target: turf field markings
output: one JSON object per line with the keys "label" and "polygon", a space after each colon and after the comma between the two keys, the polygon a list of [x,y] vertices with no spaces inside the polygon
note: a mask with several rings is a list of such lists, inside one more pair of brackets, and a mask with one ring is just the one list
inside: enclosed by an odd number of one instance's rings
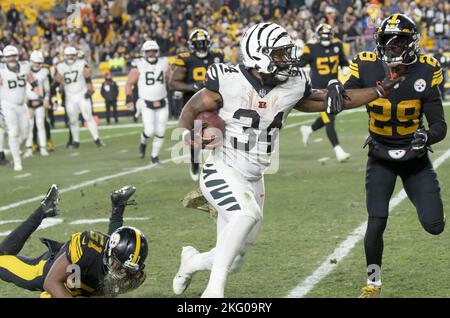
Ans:
{"label": "turf field markings", "polygon": [[121,153],[126,153],[130,151],[128,149],[124,149],[118,152]]}
{"label": "turf field markings", "polygon": [[32,174],[30,173],[26,173],[24,174],[17,175],[13,178],[24,178],[32,176]]}
{"label": "turf field markings", "polygon": [[[367,225],[367,221],[364,221],[348,235],[346,239],[333,251],[333,253],[326,257],[325,261],[309,276],[292,290],[289,293],[286,297],[289,298],[303,298],[324,278],[336,267],[336,265],[346,257],[359,241],[363,239]],[[407,196],[403,188],[390,200],[389,207],[389,213],[402,202]],[[438,157],[433,163],[434,168],[436,169],[450,157],[450,149],[447,149],[444,154]]]}
{"label": "turf field markings", "polygon": [[71,157],[75,157],[80,155],[80,153],[79,152],[75,152],[68,155]]}
{"label": "turf field markings", "polygon": [[86,174],[92,171],[90,170],[84,170],[76,172],[75,171],[74,175],[78,175],[76,176]]}
{"label": "turf field markings", "polygon": [[[123,133],[111,134],[113,135],[100,136],[101,141],[115,138],[127,136],[134,135],[141,133],[138,131],[134,131],[132,132]],[[84,139],[82,139],[81,138],[80,143],[93,142],[92,138],[88,138]],[[65,145],[65,143],[61,143],[63,144],[58,144],[54,147],[64,147]]]}
{"label": "turf field markings", "polygon": [[320,158],[317,160],[318,162],[323,164],[327,161],[331,159],[328,157],[323,157],[321,158]]}
{"label": "turf field markings", "polygon": [[[140,123],[134,123],[132,124],[122,124],[106,126],[100,126],[99,125],[98,130],[111,130],[117,129],[138,128],[142,128],[144,124]],[[69,129],[70,128],[59,128],[57,129],[52,129],[51,132],[54,133],[68,133]],[[169,121],[167,122],[167,126],[173,126],[178,124],[178,121]],[[82,127],[81,126],[80,131],[88,131],[88,128]]]}
{"label": "turf field markings", "polygon": [[[109,218],[98,218],[96,219],[82,219],[70,222],[67,224],[73,225],[86,224],[105,223],[109,223]],[[124,218],[124,221],[138,221],[147,220],[150,218],[146,217],[127,217],[129,218]]]}
{"label": "turf field markings", "polygon": [[[37,229],[37,230],[41,230],[49,228],[57,225],[63,223],[63,219],[61,218],[46,218],[48,219],[44,219],[41,224]],[[12,231],[8,231],[4,232],[0,232],[0,237],[9,235],[11,232]],[[17,221],[20,222],[21,222],[21,220]],[[16,221],[15,219],[14,221]]]}
{"label": "turf field markings", "polygon": [[[146,165],[118,173],[97,178],[83,182],[64,188],[60,188],[60,193],[63,193],[75,190],[101,182],[125,176],[132,174],[141,172],[153,169],[159,165]],[[40,195],[34,197],[3,206],[0,206],[0,212],[6,211],[26,204],[31,203],[42,200],[44,195]],[[160,161],[160,164],[164,164],[168,163],[172,161],[176,161],[184,159],[189,158],[190,155],[183,155],[185,156],[180,156],[163,160]]]}
{"label": "turf field markings", "polygon": [[323,140],[323,138],[317,138],[313,140],[313,142],[318,143],[322,142]]}
{"label": "turf field markings", "polygon": [[6,220],[4,221],[0,221],[0,225],[15,223],[19,223],[23,221],[24,220]]}

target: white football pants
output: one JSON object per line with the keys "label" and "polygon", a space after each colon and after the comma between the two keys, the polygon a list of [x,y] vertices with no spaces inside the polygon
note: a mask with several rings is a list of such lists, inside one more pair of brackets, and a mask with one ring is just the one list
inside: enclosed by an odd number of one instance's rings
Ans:
{"label": "white football pants", "polygon": [[227,274],[239,271],[251,247],[255,242],[261,229],[263,217],[264,191],[264,182],[263,178],[256,181],[248,181],[238,172],[224,163],[222,159],[211,154],[205,162],[200,177],[200,187],[203,194],[208,201],[218,211],[217,222],[217,236],[216,247],[208,252],[197,255],[202,259],[202,264],[199,269],[211,270],[210,280],[204,294],[209,290],[209,295],[216,297],[223,297]]}
{"label": "white football pants", "polygon": [[20,147],[23,141],[27,140],[29,129],[29,122],[28,111],[27,106],[23,104],[21,105],[10,103],[6,101],[2,101],[2,111],[4,116],[8,134],[9,145],[12,157],[15,164],[21,164],[20,151]]}
{"label": "white football pants", "polygon": [[73,141],[75,142],[79,142],[79,120],[78,120],[80,112],[87,124],[89,130],[94,141],[99,138],[98,131],[97,127],[92,115],[92,111],[91,104],[90,100],[85,98],[83,93],[81,93],[75,96],[66,95],[66,109],[69,120],[70,125],[70,129],[72,133]]}
{"label": "white football pants", "polygon": [[41,106],[36,108],[28,108],[29,118],[30,118],[29,123],[30,124],[28,137],[26,143],[26,148],[31,148],[33,143],[33,133],[34,123],[36,122],[38,137],[39,146],[41,149],[45,149],[46,145],[45,119],[45,107]]}
{"label": "white football pants", "polygon": [[168,103],[166,99],[166,106],[158,109],[149,109],[146,105],[144,100],[138,99],[136,106],[141,112],[144,129],[144,139],[141,138],[141,142],[146,143],[146,139],[154,137],[153,141],[152,150],[152,157],[157,157],[163,144],[166,126],[168,119],[169,114],[168,107]]}

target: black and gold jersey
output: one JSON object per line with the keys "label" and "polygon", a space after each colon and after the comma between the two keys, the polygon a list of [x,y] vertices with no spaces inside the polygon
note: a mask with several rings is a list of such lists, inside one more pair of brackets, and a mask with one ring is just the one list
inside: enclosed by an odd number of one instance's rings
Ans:
{"label": "black and gold jersey", "polygon": [[[198,58],[195,54],[187,52],[181,53],[177,56],[174,64],[177,66],[186,68],[186,77],[184,82],[188,84],[192,84],[198,82],[204,82],[206,78],[206,73],[209,66],[215,63],[223,63],[224,59],[224,55],[222,50],[210,50],[208,54],[205,58]],[[194,94],[193,92],[184,92],[184,100],[186,101],[190,99]]]}
{"label": "black and gold jersey", "polygon": [[[390,146],[401,146],[410,144],[415,131],[419,128],[423,128],[422,118],[425,110],[435,106],[442,107],[438,86],[443,80],[442,70],[438,61],[431,56],[420,55],[415,63],[408,66],[405,74],[406,79],[390,92],[386,98],[379,98],[366,105],[369,118],[369,130],[371,137],[377,141]],[[374,52],[363,52],[356,55],[350,64],[350,77],[345,84],[345,88],[361,88],[374,87],[376,82],[384,79],[386,71],[383,62],[379,60]]]}
{"label": "black and gold jersey", "polygon": [[301,57],[301,64],[305,65],[309,64],[311,69],[310,74],[312,88],[321,89],[326,88],[329,81],[338,77],[338,66],[348,66],[349,63],[343,51],[342,43],[335,38],[330,45],[326,47],[318,43],[306,44],[303,48],[303,53]]}
{"label": "black and gold jersey", "polygon": [[65,244],[63,250],[70,264],[78,265],[80,273],[81,283],[80,288],[68,288],[73,295],[80,295],[87,296],[99,293],[102,287],[103,281],[107,271],[103,262],[103,257],[105,246],[109,238],[107,235],[94,231],[75,232],[71,237],[70,241]]}

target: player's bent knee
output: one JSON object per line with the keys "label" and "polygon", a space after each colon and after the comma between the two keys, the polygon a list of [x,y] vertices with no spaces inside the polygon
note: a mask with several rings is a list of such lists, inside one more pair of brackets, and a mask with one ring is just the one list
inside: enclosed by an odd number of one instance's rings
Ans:
{"label": "player's bent knee", "polygon": [[445,222],[443,219],[443,221],[431,224],[429,223],[421,222],[424,229],[430,234],[434,235],[438,235],[442,233],[445,227]]}
{"label": "player's bent knee", "polygon": [[245,258],[246,253],[242,252],[241,253],[237,255],[232,264],[229,270],[229,273],[233,274],[239,272],[244,264]]}
{"label": "player's bent knee", "polygon": [[244,192],[243,194],[244,196],[244,200],[241,205],[242,205],[241,208],[243,212],[247,215],[251,217],[256,221],[254,222],[258,222],[262,220],[262,215],[261,210],[259,206],[256,202],[254,198],[252,193],[248,192]]}

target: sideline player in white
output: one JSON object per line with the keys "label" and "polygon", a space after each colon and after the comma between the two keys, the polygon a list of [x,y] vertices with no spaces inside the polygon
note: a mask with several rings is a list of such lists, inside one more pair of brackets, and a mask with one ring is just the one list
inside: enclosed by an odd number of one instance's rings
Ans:
{"label": "sideline player in white", "polygon": [[166,125],[168,118],[168,104],[166,84],[170,75],[169,72],[169,65],[167,57],[159,57],[159,45],[154,41],[151,40],[144,43],[141,50],[143,57],[133,61],[126,85],[126,102],[129,110],[133,110],[133,102],[132,93],[133,85],[137,83],[138,87],[139,98],[136,104],[138,111],[142,114],[142,118],[144,129],[140,138],[139,154],[142,159],[145,157],[147,142],[148,139],[153,137],[152,151],[151,156],[151,163],[155,164],[159,163],[159,153],[163,145]]}
{"label": "sideline player in white", "polygon": [[[5,165],[9,163],[9,162],[6,158],[4,150],[4,144],[5,130],[6,126],[3,113],[2,114],[1,101],[1,94],[0,96],[0,165]],[[0,51],[0,69],[2,69],[3,59],[3,53],[1,49]]]}
{"label": "sideline player in white", "polygon": [[[216,248],[202,254],[190,245],[182,248],[180,268],[173,281],[173,289],[176,294],[182,294],[190,283],[193,274],[198,271],[211,270],[209,282],[201,297],[224,297],[225,284],[228,274],[239,270],[249,249],[255,242],[261,228],[263,216],[264,188],[263,174],[269,165],[276,138],[292,108],[306,112],[322,112],[328,107],[332,113],[337,109],[356,107],[378,98],[380,89],[374,88],[344,91],[342,84],[336,80],[330,82],[326,90],[311,90],[309,77],[305,72],[295,66],[298,61],[293,42],[285,29],[275,23],[260,23],[249,28],[243,36],[240,45],[243,56],[243,65],[235,66],[228,66],[224,64],[215,64],[207,72],[206,87],[194,95],[184,107],[179,122],[186,129],[183,135],[186,142],[191,143],[190,138],[196,116],[203,111],[218,111],[220,116],[225,122],[225,130],[223,146],[215,149],[205,162],[200,178],[200,188],[207,201],[218,211]],[[390,89],[397,81],[386,79],[382,82],[383,88]]]}
{"label": "sideline player in white", "polygon": [[50,95],[49,72],[48,68],[42,67],[44,61],[44,57],[41,51],[36,50],[32,52],[30,58],[31,68],[31,72],[36,80],[43,96],[38,96],[32,89],[30,84],[27,84],[26,89],[27,105],[29,109],[30,123],[29,132],[26,144],[27,149],[23,157],[32,157],[33,131],[35,121],[36,123],[40,152],[41,156],[48,156],[48,153],[46,149],[45,115],[46,109],[50,108]]}
{"label": "sideline player in white", "polygon": [[37,82],[30,72],[30,66],[27,60],[19,62],[19,53],[16,47],[9,45],[3,49],[4,61],[5,63],[0,66],[0,91],[2,111],[5,121],[7,129],[10,150],[13,158],[14,168],[15,171],[20,171],[23,169],[20,154],[20,144],[28,138],[29,121],[27,108],[25,104],[26,86],[26,82],[30,83],[31,87],[38,96],[42,95]]}
{"label": "sideline player in white", "polygon": [[64,60],[56,66],[56,73],[55,80],[58,81],[63,88],[65,93],[65,97],[66,109],[70,124],[70,128],[73,138],[73,147],[78,148],[80,144],[79,133],[79,121],[78,119],[80,112],[86,122],[92,137],[98,148],[104,146],[99,137],[98,130],[92,114],[92,107],[90,98],[93,93],[93,88],[90,69],[84,60],[77,57],[78,51],[73,47],[69,46],[64,49]]}

